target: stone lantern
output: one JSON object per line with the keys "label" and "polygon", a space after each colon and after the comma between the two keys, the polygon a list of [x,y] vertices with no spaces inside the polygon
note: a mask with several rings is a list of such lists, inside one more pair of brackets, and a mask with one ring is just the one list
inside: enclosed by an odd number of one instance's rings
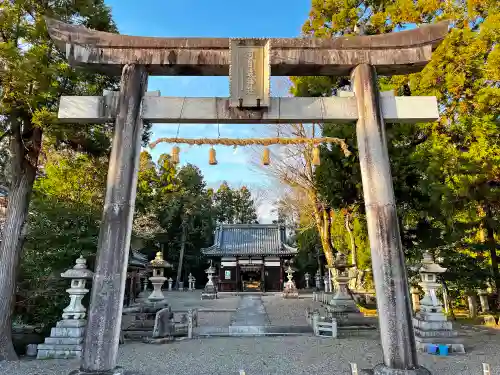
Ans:
{"label": "stone lantern", "polygon": [[310,283],[309,285],[310,279],[310,275],[307,271],[304,276],[306,284],[306,289],[309,289],[310,287]]}
{"label": "stone lantern", "polygon": [[188,279],[189,287],[189,291],[193,291],[195,288],[195,284],[196,278],[191,274],[193,273],[189,273]]}
{"label": "stone lantern", "polygon": [[354,276],[348,272],[354,265],[348,263],[345,255],[339,252],[337,254],[332,268],[335,270],[335,278],[336,288],[334,296],[330,301],[327,307],[330,316],[337,319],[339,325],[350,325],[363,324],[367,321],[360,311],[350,293],[348,287],[349,282]]}
{"label": "stone lantern", "polygon": [[162,252],[157,252],[155,258],[150,262],[152,269],[152,275],[149,279],[152,284],[154,289],[147,299],[150,301],[159,301],[165,299],[162,290],[162,286],[167,279],[164,275],[164,269],[172,266],[163,259]]}
{"label": "stone lantern", "polygon": [[436,292],[441,286],[437,279],[438,275],[444,273],[446,269],[437,264],[430,253],[426,252],[423,257],[419,272],[421,280],[419,284],[422,288],[424,292],[424,296],[420,301],[420,311],[418,311],[413,319],[413,323],[415,330],[415,337],[418,350],[427,351],[428,346],[445,345],[451,349],[450,352],[456,352],[465,353],[464,347],[459,338],[457,332],[453,330],[451,321],[449,322],[443,312],[443,308],[441,303],[437,297]]}
{"label": "stone lantern", "polygon": [[82,300],[89,290],[85,288],[87,280],[93,279],[93,272],[87,268],[86,259],[81,256],[76,261],[75,266],[61,274],[62,278],[71,280],[70,288],[66,290],[70,296],[70,301],[67,307],[63,309],[62,318],[64,319],[56,323],[56,327],[51,329],[50,337],[46,338],[44,344],[38,345],[37,359],[58,358],[80,358],[82,354],[85,328],[87,322],[85,319],[86,313],[86,309],[82,304]]}
{"label": "stone lantern", "polygon": [[215,269],[212,265],[212,261],[210,259],[210,264],[209,268],[204,271],[207,275],[208,280],[202,293],[201,299],[217,299],[217,290],[213,282],[213,276],[215,273]]}
{"label": "stone lantern", "polygon": [[292,269],[290,263],[285,271],[286,272],[288,281],[286,282],[284,286],[283,297],[286,298],[292,298],[290,297],[298,298],[298,291],[295,284],[293,280],[293,273],[296,272]]}
{"label": "stone lantern", "polygon": [[436,291],[440,288],[440,284],[437,280],[438,275],[443,273],[447,270],[436,263],[435,263],[431,254],[427,252],[423,255],[423,260],[419,272],[422,281],[419,284],[422,288],[424,292],[424,296],[420,302],[420,309],[425,312],[433,313],[442,312],[442,306],[436,295]]}

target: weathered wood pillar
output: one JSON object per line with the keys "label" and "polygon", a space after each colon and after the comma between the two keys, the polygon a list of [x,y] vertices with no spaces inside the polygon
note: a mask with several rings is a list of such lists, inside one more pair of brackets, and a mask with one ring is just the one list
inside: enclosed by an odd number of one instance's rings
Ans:
{"label": "weathered wood pillar", "polygon": [[373,66],[361,64],[352,71],[351,80],[357,103],[359,115],[356,128],[364,196],[375,286],[384,363],[375,367],[374,374],[431,374],[427,370],[418,367],[416,347],[412,319],[411,302],[397,215],[387,145],[384,122],[382,117],[376,71]]}
{"label": "weathered wood pillar", "polygon": [[107,188],[98,244],[97,262],[93,282],[87,327],[80,373],[103,374],[113,374],[116,366],[127,268],[137,184],[137,178],[142,132],[141,105],[146,88],[148,75],[143,65],[124,65],[122,73],[112,148],[108,169]]}

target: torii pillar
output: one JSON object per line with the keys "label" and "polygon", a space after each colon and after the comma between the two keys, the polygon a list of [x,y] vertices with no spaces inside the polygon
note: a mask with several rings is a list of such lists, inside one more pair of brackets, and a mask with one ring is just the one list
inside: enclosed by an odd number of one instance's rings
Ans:
{"label": "torii pillar", "polygon": [[356,127],[357,139],[369,239],[376,294],[382,350],[384,362],[373,370],[374,375],[418,375],[431,374],[428,370],[418,366],[418,361],[412,320],[411,301],[397,214],[383,117],[381,113],[380,98],[375,67],[362,63],[351,72],[351,82],[358,106],[359,116]]}

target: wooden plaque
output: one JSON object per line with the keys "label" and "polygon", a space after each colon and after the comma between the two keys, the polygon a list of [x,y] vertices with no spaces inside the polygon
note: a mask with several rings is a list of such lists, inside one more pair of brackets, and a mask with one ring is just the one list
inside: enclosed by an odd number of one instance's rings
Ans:
{"label": "wooden plaque", "polygon": [[229,74],[230,84],[230,107],[255,108],[264,108],[269,106],[270,98],[270,41],[267,39],[230,39],[230,70]]}

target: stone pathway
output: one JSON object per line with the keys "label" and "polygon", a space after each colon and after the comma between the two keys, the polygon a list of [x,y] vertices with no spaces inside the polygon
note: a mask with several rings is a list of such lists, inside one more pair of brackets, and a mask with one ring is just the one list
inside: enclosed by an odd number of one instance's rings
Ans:
{"label": "stone pathway", "polygon": [[233,315],[231,321],[231,326],[265,326],[270,324],[268,316],[262,300],[262,297],[258,295],[242,295],[240,299],[239,305],[236,311]]}
{"label": "stone pathway", "polygon": [[236,311],[231,318],[231,323],[229,327],[229,335],[261,335],[266,333],[266,327],[270,325],[270,322],[260,295],[242,295],[240,299],[239,305]]}

